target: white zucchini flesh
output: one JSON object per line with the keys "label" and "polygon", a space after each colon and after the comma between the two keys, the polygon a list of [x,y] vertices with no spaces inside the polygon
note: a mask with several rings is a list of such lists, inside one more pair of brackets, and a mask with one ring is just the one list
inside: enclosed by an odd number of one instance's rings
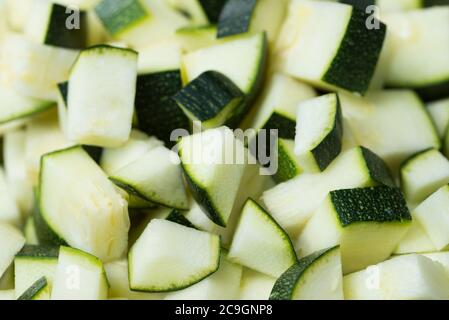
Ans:
{"label": "white zucchini flesh", "polygon": [[449,252],[433,252],[429,253],[422,254],[422,256],[423,256],[430,259],[435,262],[440,263],[444,268],[447,274],[449,275]]}
{"label": "white zucchini flesh", "polygon": [[105,148],[102,155],[100,165],[103,170],[109,175],[111,175],[126,166],[135,161],[153,149],[163,145],[163,142],[154,137],[150,137],[144,133],[137,130],[133,129],[131,133],[130,138],[124,145],[118,148]]}
{"label": "white zucchini flesh", "polygon": [[[294,239],[308,220],[318,208],[327,195],[329,191],[341,189],[370,186],[374,183],[370,177],[370,174],[360,148],[353,148],[341,154],[325,171],[315,174],[303,174],[294,179],[279,185],[267,191],[263,195],[263,201],[274,218],[289,234]],[[348,168],[352,168],[348,172]]]}
{"label": "white zucchini flesh", "polygon": [[105,147],[117,147],[123,145],[129,138],[131,131],[137,76],[137,52],[130,50],[107,46],[99,46],[82,51],[72,69],[69,80],[68,93],[67,135],[68,139],[77,143]]}
{"label": "white zucchini flesh", "polygon": [[340,94],[342,110],[344,116],[348,122],[357,141],[377,154],[393,169],[397,168],[402,162],[417,152],[431,148],[440,149],[441,143],[432,121],[421,101],[413,91],[405,90],[386,90],[368,93],[364,99],[344,94]]}
{"label": "white zucchini flesh", "polygon": [[0,290],[0,301],[9,301],[16,300],[15,294],[15,290]]}
{"label": "white zucchini flesh", "polygon": [[4,170],[0,166],[0,223],[8,223],[17,227],[21,226],[22,220],[21,212],[18,207],[16,202],[14,193],[11,191],[10,186],[7,181]]}
{"label": "white zucchini flesh", "polygon": [[186,191],[184,187],[182,172],[178,155],[172,151],[162,146],[160,146],[150,151],[135,161],[120,169],[109,178],[119,186],[133,194],[147,201],[182,210],[188,209],[188,200]]}
{"label": "white zucchini flesh", "polygon": [[224,253],[222,254],[219,269],[212,275],[198,283],[190,287],[173,293],[169,293],[165,299],[168,300],[234,300],[239,297],[239,293],[242,274],[242,266],[233,263],[227,260]]}
{"label": "white zucchini flesh", "polygon": [[182,50],[181,45],[177,41],[173,40],[166,40],[162,42],[151,44],[140,49],[139,48],[138,68],[138,74],[144,74],[160,72],[171,70],[177,70],[181,68]]}
{"label": "white zucchini flesh", "polygon": [[108,282],[102,262],[98,258],[80,250],[61,246],[58,261],[54,278],[54,282],[51,297],[52,300],[103,300],[107,299],[108,291]]}
{"label": "white zucchini flesh", "polygon": [[8,133],[4,136],[4,141],[3,152],[5,171],[7,183],[10,190],[14,197],[21,212],[26,213],[30,211],[33,205],[33,196],[32,184],[28,178],[25,161],[26,147],[26,135],[25,130],[15,130]]}
{"label": "white zucchini flesh", "polygon": [[216,272],[219,268],[220,252],[220,241],[218,236],[179,225],[165,220],[155,219],[150,222],[141,236],[129,251],[129,265],[130,287],[134,291],[157,292],[177,291],[191,286]]}
{"label": "white zucchini flesh", "polygon": [[248,200],[243,208],[238,225],[233,238],[229,253],[229,257],[230,261],[234,262],[274,277],[278,277],[297,261],[297,257],[293,245],[289,237],[285,232],[271,217],[265,210],[252,200]]}
{"label": "white zucchini flesh", "polygon": [[431,116],[440,137],[442,140],[445,136],[448,128],[449,120],[449,98],[446,99],[435,101],[427,104],[427,108]]}
{"label": "white zucchini flesh", "polygon": [[380,289],[380,275],[378,265],[372,266],[364,270],[349,274],[344,276],[343,281],[344,294],[345,300],[382,300],[382,293]]}
{"label": "white zucchini flesh", "polygon": [[39,202],[41,214],[45,221],[56,234],[70,245],[97,256],[104,261],[108,261],[120,258],[125,252],[127,248],[127,238],[130,225],[127,208],[127,202],[99,167],[83,149],[75,147],[45,155],[42,159],[40,184],[39,189]]}
{"label": "white zucchini flesh", "polygon": [[0,223],[0,243],[2,243],[2,250],[0,250],[0,276],[1,278],[13,261],[16,254],[21,250],[25,243],[25,239],[21,233],[18,229],[8,224]]}
{"label": "white zucchini flesh", "polygon": [[437,251],[435,246],[418,221],[415,219],[413,219],[410,228],[401,240],[398,245],[394,253],[394,254],[399,255],[410,253],[415,253],[432,252]]}
{"label": "white zucchini flesh", "polygon": [[277,279],[259,272],[244,267],[242,276],[240,294],[240,300],[268,300],[270,296],[271,291]]}
{"label": "white zucchini flesh", "polygon": [[15,272],[15,290],[17,298],[21,296],[24,292],[38,280],[42,277],[46,277],[50,291],[53,285],[54,276],[55,274],[58,262],[58,257],[53,258],[53,257],[34,259],[35,260],[17,257],[14,262]]}
{"label": "white zucchini flesh", "polygon": [[24,229],[24,233],[26,240],[26,244],[29,245],[37,245],[39,244],[39,240],[37,234],[35,225],[34,218],[33,216],[29,216],[26,221],[25,224]]}
{"label": "white zucchini flesh", "polygon": [[265,36],[262,32],[254,35],[237,37],[223,43],[200,49],[184,55],[182,62],[182,75],[184,83],[188,83],[206,71],[213,70],[222,73],[235,83],[244,93],[250,93],[259,75],[265,51]]}
{"label": "white zucchini flesh", "polygon": [[5,4],[8,15],[8,22],[10,26],[13,30],[18,32],[22,31],[25,26],[27,20],[28,22],[28,17],[31,12],[34,0],[4,0]]}
{"label": "white zucchini flesh", "polygon": [[57,84],[67,80],[72,65],[76,59],[79,51],[48,46],[32,42],[20,35],[16,34],[8,34],[4,40],[0,63],[2,70],[1,80],[5,84],[13,88],[20,94],[38,99],[56,101],[58,96]]}
{"label": "white zucchini flesh", "polygon": [[162,300],[165,296],[164,294],[154,293],[150,293],[136,292],[131,290],[129,285],[128,270],[128,261],[125,259],[107,263],[104,265],[110,287],[108,296],[111,298],[126,298],[132,300]]}
{"label": "white zucchini flesh", "polygon": [[402,165],[401,170],[401,185],[407,200],[413,203],[419,203],[443,186],[449,183],[449,162],[438,150],[432,149],[415,156]]}
{"label": "white zucchini flesh", "polygon": [[413,211],[413,217],[417,220],[433,243],[437,250],[442,250],[449,246],[449,236],[446,229],[449,228],[449,185],[445,185],[429,197]]}

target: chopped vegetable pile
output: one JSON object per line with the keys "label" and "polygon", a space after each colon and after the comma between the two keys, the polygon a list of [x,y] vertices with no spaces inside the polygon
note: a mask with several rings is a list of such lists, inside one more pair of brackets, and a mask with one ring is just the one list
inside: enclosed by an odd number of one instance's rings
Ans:
{"label": "chopped vegetable pile", "polygon": [[360,300],[449,299],[449,196],[449,0],[375,0],[369,1],[257,0],[0,0],[0,131],[2,154],[0,173],[0,300],[102,300],[106,299],[231,300]]}

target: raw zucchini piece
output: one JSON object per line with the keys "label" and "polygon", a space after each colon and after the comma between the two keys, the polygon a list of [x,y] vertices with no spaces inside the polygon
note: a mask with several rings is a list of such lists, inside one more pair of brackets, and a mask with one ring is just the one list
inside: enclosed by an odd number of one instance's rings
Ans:
{"label": "raw zucchini piece", "polygon": [[139,49],[138,68],[138,73],[142,75],[146,74],[166,71],[177,70],[181,68],[182,50],[181,45],[175,40],[170,39],[168,40],[152,44]]}
{"label": "raw zucchini piece", "polygon": [[270,296],[271,291],[276,281],[276,278],[271,277],[253,270],[244,267],[243,271],[241,283],[240,300],[268,300]]}
{"label": "raw zucchini piece", "polygon": [[100,164],[102,169],[108,174],[110,175],[114,173],[140,158],[147,153],[154,149],[163,145],[163,143],[155,138],[151,137],[144,133],[134,129],[131,133],[130,138],[126,144],[118,148],[106,148],[103,153]]}
{"label": "raw zucchini piece", "polygon": [[50,292],[46,277],[43,277],[38,280],[21,295],[17,300],[49,300],[50,296]]}
{"label": "raw zucchini piece", "polygon": [[21,250],[25,243],[25,239],[19,230],[12,226],[4,223],[0,223],[0,242],[2,245],[2,250],[0,250],[0,279],[4,274],[5,272],[14,260],[14,256]]}
{"label": "raw zucchini piece", "polygon": [[278,278],[273,288],[270,296],[270,300],[343,300],[343,281],[340,248],[336,247],[322,250],[301,259]]}
{"label": "raw zucchini piece", "polygon": [[414,219],[411,224],[409,229],[398,245],[394,253],[396,255],[401,255],[410,253],[414,253],[433,252],[437,250],[431,240],[426,233],[422,227],[416,219]]}
{"label": "raw zucchini piece", "polygon": [[101,260],[94,256],[77,249],[61,246],[54,281],[51,297],[52,300],[103,300],[107,299],[109,287],[108,280]]}
{"label": "raw zucchini piece", "polygon": [[432,148],[439,149],[441,145],[440,140],[430,117],[422,102],[413,91],[405,90],[387,90],[369,93],[364,99],[344,94],[339,95],[344,116],[349,123],[352,131],[357,141],[377,154],[388,163],[391,169],[395,171],[403,161],[420,151]]}
{"label": "raw zucchini piece", "polygon": [[209,276],[218,270],[220,257],[220,241],[218,236],[179,225],[165,220],[155,219],[150,222],[144,232],[131,249],[129,253],[129,273],[131,290],[149,292],[164,292],[180,290],[191,286]]}
{"label": "raw zucchini piece", "polygon": [[[349,5],[336,3],[311,1],[293,0],[290,5],[287,18],[278,40],[276,52],[278,64],[276,69],[287,74],[304,80],[325,89],[342,89],[353,92],[364,94],[368,89],[378,61],[386,33],[386,26],[381,22],[378,29],[367,29],[366,24],[368,14]],[[319,25],[319,30],[315,27]]]}
{"label": "raw zucchini piece", "polygon": [[449,252],[433,252],[429,253],[422,254],[422,256],[423,256],[432,260],[432,261],[440,263],[445,269],[447,274],[448,272],[449,274]]}
{"label": "raw zucchini piece", "polygon": [[8,34],[4,41],[2,49],[2,59],[0,59],[0,64],[2,71],[2,78],[5,83],[20,94],[38,99],[56,101],[58,96],[57,84],[67,80],[69,76],[70,70],[78,54],[76,50],[60,48],[40,44],[32,41],[19,34]]}
{"label": "raw zucchini piece", "polygon": [[[449,54],[449,44],[447,31],[449,27],[449,7],[444,6],[432,8],[383,15],[382,19],[387,23],[391,34],[392,53],[386,80],[388,86],[402,88],[411,88],[417,91],[420,96],[427,100],[433,100],[446,97],[449,86],[449,62],[447,58]],[[431,64],[425,63],[432,60]]]}
{"label": "raw zucchini piece", "polygon": [[429,197],[413,211],[413,217],[417,220],[433,243],[438,251],[440,251],[448,247],[449,243],[449,236],[447,232],[447,229],[449,225],[449,185],[445,185]]}
{"label": "raw zucchini piece", "polygon": [[23,31],[26,24],[32,11],[32,8],[34,4],[34,0],[6,0],[2,1],[5,3],[7,13],[8,23],[12,30],[19,32]]}
{"label": "raw zucchini piece", "polygon": [[287,10],[287,1],[283,0],[228,0],[222,9],[217,26],[217,38],[221,38],[249,32],[254,33],[265,31],[270,42],[274,42],[277,37]]}
{"label": "raw zucchini piece", "polygon": [[166,300],[235,300],[239,298],[240,285],[242,274],[242,266],[229,262],[224,253],[222,253],[220,261],[220,267],[215,273],[198,283],[190,287],[177,292],[169,293],[165,299]]}
{"label": "raw zucchini piece", "polygon": [[221,126],[232,116],[236,108],[244,98],[244,94],[231,80],[221,73],[213,71],[206,71],[193,80],[173,97],[173,98],[191,121],[198,121],[204,129],[209,129]]}
{"label": "raw zucchini piece", "polygon": [[195,199],[213,222],[220,226],[225,227],[231,214],[233,207],[246,166],[247,160],[247,151],[242,142],[234,137],[233,131],[225,127],[212,129],[182,138],[178,146],[182,166],[187,183]]}
{"label": "raw zucchini piece", "polygon": [[26,240],[26,244],[29,245],[37,245],[39,244],[39,240],[37,234],[33,215],[30,215],[27,219],[25,223],[24,229],[24,233]]}
{"label": "raw zucchini piece", "polygon": [[70,15],[74,13],[69,7],[49,1],[34,1],[32,12],[24,30],[25,35],[31,40],[42,44],[71,49],[83,49],[87,43],[87,15],[85,11],[78,10],[77,14],[77,24],[70,25],[75,22],[70,20]]}
{"label": "raw zucchini piece", "polygon": [[0,290],[0,301],[10,301],[15,300],[15,292],[12,288],[12,290]]}
{"label": "raw zucchini piece", "polygon": [[154,136],[163,141],[168,147],[172,147],[176,143],[175,139],[179,137],[172,137],[173,132],[178,129],[190,130],[190,121],[174,100],[170,99],[182,88],[181,76],[179,70],[173,70],[143,75],[139,75],[137,81],[137,89],[135,102],[136,114],[138,124],[138,128],[149,135]]}
{"label": "raw zucchini piece", "polygon": [[298,155],[306,155],[311,152],[321,170],[325,170],[332,161],[339,155],[342,150],[343,126],[340,102],[337,94],[329,94],[300,103],[298,108],[296,134],[295,143],[295,153]]}
{"label": "raw zucchini piece", "polygon": [[187,18],[192,25],[205,25],[209,22],[206,14],[201,4],[200,0],[164,0],[168,5],[171,8]]}
{"label": "raw zucchini piece", "polygon": [[443,186],[449,183],[449,161],[437,150],[431,149],[417,154],[408,159],[401,167],[401,186],[407,201],[414,203],[421,203],[423,200]]}
{"label": "raw zucchini piece", "polygon": [[74,147],[45,155],[42,159],[38,200],[41,218],[56,235],[72,246],[96,255],[105,261],[117,259],[123,255],[127,248],[127,239],[129,227],[129,220],[126,201],[116,188],[99,167],[81,147]]}
{"label": "raw zucchini piece", "polygon": [[[19,297],[27,291],[32,285],[43,277],[46,279],[46,283],[50,292],[53,285],[53,281],[56,268],[58,261],[59,247],[55,246],[34,246],[26,245],[16,256],[14,260],[14,273],[16,297]],[[48,293],[48,299],[49,297],[49,291]]]}
{"label": "raw zucchini piece", "polygon": [[374,266],[371,266],[364,270],[349,274],[344,276],[343,280],[344,294],[345,300],[382,300],[383,298],[382,293],[380,289],[380,273],[378,265]]}
{"label": "raw zucchini piece", "polygon": [[49,109],[54,106],[54,102],[27,97],[19,94],[12,89],[11,88],[0,85],[0,98],[2,102],[2,107],[0,113],[0,124],[4,124],[20,119],[27,118],[34,115]]}
{"label": "raw zucchini piece", "polygon": [[124,189],[129,193],[145,200],[153,203],[183,210],[188,209],[188,200],[182,177],[182,171],[177,154],[164,147],[160,146],[150,151],[135,161],[113,173],[110,178],[116,185]]}
{"label": "raw zucchini piece", "polygon": [[302,255],[307,255],[330,246],[337,245],[341,247],[343,270],[345,274],[360,270],[368,266],[385,260],[392,254],[401,239],[407,231],[412,219],[402,194],[397,188],[382,186],[378,187],[340,190],[330,192],[326,199],[307,224],[297,240],[297,248]]}
{"label": "raw zucchini piece", "polygon": [[182,66],[182,77],[184,84],[189,83],[203,73],[211,70],[219,72],[223,74],[239,87],[242,92],[247,96],[242,105],[237,108],[235,115],[229,122],[233,124],[239,122],[246,112],[250,104],[260,89],[265,71],[267,51],[267,42],[265,33],[257,33],[259,34],[237,36],[228,41],[194,51],[187,54],[183,57]]}
{"label": "raw zucchini piece", "polygon": [[238,225],[230,248],[229,255],[230,262],[231,261],[274,277],[278,277],[297,261],[295,250],[289,237],[285,232],[263,208],[253,200],[249,199],[246,203],[242,211]]}
{"label": "raw zucchini piece", "polygon": [[448,128],[449,120],[449,98],[445,99],[432,102],[427,105],[427,110],[428,110],[438,132],[439,136],[443,139],[445,136]]}
{"label": "raw zucchini piece", "polygon": [[154,293],[150,293],[136,292],[131,290],[129,285],[128,270],[128,261],[125,259],[119,260],[105,264],[105,268],[108,280],[110,285],[108,297],[113,298],[126,298],[132,300],[160,300],[164,298],[164,294]]}
{"label": "raw zucchini piece", "polygon": [[22,218],[21,213],[17,205],[14,195],[10,190],[10,186],[7,182],[4,171],[2,167],[0,167],[0,223],[8,223],[15,226],[19,227],[22,222]]}
{"label": "raw zucchini piece", "polygon": [[212,25],[205,26],[199,26],[185,27],[177,30],[175,36],[178,42],[181,46],[184,52],[191,52],[203,48],[211,46],[217,43],[216,35],[217,31],[216,26]]}
{"label": "raw zucchini piece", "polygon": [[220,16],[222,10],[227,1],[228,0],[199,0],[205,12],[208,17],[210,23],[217,23]]}
{"label": "raw zucchini piece", "polygon": [[58,95],[57,102],[58,116],[59,124],[64,135],[67,135],[67,117],[68,111],[67,107],[68,89],[68,81],[60,83],[57,85],[58,89]]}
{"label": "raw zucchini piece", "polygon": [[303,174],[291,180],[281,184],[272,189],[265,192],[263,196],[263,200],[268,210],[274,218],[289,234],[293,238],[295,238],[304,225],[317,209],[330,191],[335,190],[349,188],[366,187],[385,184],[393,186],[394,184],[388,169],[382,159],[367,149],[362,147],[358,147],[349,150],[343,153],[323,172],[312,174]]}
{"label": "raw zucchini piece", "polygon": [[131,50],[102,45],[90,48],[82,51],[72,69],[69,81],[68,95],[67,135],[69,140],[84,144],[105,147],[117,147],[124,144],[129,138],[131,128],[136,88],[137,68],[137,53]]}

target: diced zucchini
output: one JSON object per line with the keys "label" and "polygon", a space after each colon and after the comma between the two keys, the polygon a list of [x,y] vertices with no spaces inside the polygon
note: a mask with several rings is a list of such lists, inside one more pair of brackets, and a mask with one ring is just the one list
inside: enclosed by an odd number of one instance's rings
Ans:
{"label": "diced zucchini", "polygon": [[218,22],[219,17],[225,4],[226,4],[227,0],[199,0],[205,12],[208,17],[210,23],[214,23]]}
{"label": "diced zucchini", "polygon": [[[368,29],[366,25],[369,15],[349,5],[325,2],[294,0],[290,5],[287,17],[278,40],[276,52],[277,60],[276,69],[280,71],[309,82],[326,89],[342,89],[353,92],[364,94],[368,89],[378,61],[386,33],[386,26],[380,22],[378,29]],[[321,28],[316,28],[317,24]]]}
{"label": "diced zucchini", "polygon": [[234,137],[233,131],[225,127],[213,129],[182,138],[179,144],[179,152],[182,165],[187,182],[192,193],[195,199],[204,210],[211,220],[219,226],[226,227],[236,199],[247,161],[247,151],[242,142]]}
{"label": "diced zucchini", "polygon": [[7,182],[4,171],[2,167],[0,167],[0,223],[8,223],[15,226],[19,227],[22,222],[22,218],[21,213],[18,207],[13,193],[11,192],[9,184]]}
{"label": "diced zucchini", "polygon": [[441,144],[433,123],[422,102],[413,91],[403,90],[387,90],[368,93],[366,98],[360,98],[343,94],[340,95],[341,103],[344,116],[349,123],[356,140],[379,155],[395,171],[404,160],[420,151],[431,148],[439,149]]}
{"label": "diced zucchini", "polygon": [[344,294],[345,300],[382,300],[383,297],[380,288],[380,271],[378,265],[374,266],[371,266],[364,270],[349,274],[344,276],[343,280]]}
{"label": "diced zucchini", "polygon": [[445,185],[429,197],[413,211],[413,217],[417,220],[433,243],[437,250],[443,250],[449,246],[449,236],[446,229],[449,225],[449,185]]}
{"label": "diced zucchini", "polygon": [[274,42],[278,35],[286,13],[288,1],[282,0],[228,0],[223,8],[217,26],[217,38],[221,38],[249,32],[254,33],[265,31],[270,42]]}
{"label": "diced zucchini", "polygon": [[182,50],[181,45],[177,41],[171,40],[168,40],[149,45],[144,47],[139,50],[138,67],[138,74],[145,74],[161,72],[166,71],[177,70],[181,68]]}
{"label": "diced zucchini", "polygon": [[335,190],[348,188],[367,187],[380,184],[395,185],[386,166],[380,158],[369,150],[362,147],[358,147],[349,150],[340,155],[324,172],[313,174],[303,174],[291,180],[281,184],[272,189],[265,192],[263,196],[263,200],[268,210],[274,218],[289,234],[294,239],[304,226],[304,225],[317,209],[330,191]]}
{"label": "diced zucchini", "polygon": [[9,301],[16,300],[15,297],[15,292],[12,288],[12,290],[0,290],[0,301]]}
{"label": "diced zucchini", "polygon": [[382,187],[363,188],[332,191],[304,228],[297,241],[297,248],[301,255],[307,255],[324,248],[337,245],[341,247],[343,270],[345,274],[360,270],[374,264],[385,260],[391,255],[408,229],[412,219],[401,192],[395,188],[382,186]]}
{"label": "diced zucchini", "polygon": [[77,249],[61,246],[54,281],[51,297],[52,300],[103,300],[107,299],[109,286],[107,277],[101,260],[96,257]]}
{"label": "diced zucchini", "polygon": [[182,171],[177,154],[164,147],[160,146],[150,151],[135,161],[113,173],[110,178],[114,183],[125,190],[129,193],[145,200],[153,203],[183,210],[188,209],[188,200],[182,177]]}
{"label": "diced zucchini", "polygon": [[343,283],[342,266],[340,249],[338,246],[333,248],[323,250],[312,254],[300,260],[278,278],[273,288],[270,296],[270,300],[343,300]]}
{"label": "diced zucchini", "polygon": [[105,149],[101,158],[101,167],[107,174],[111,175],[124,167],[137,160],[150,151],[163,145],[162,142],[153,137],[150,137],[144,133],[137,130],[132,130],[130,138],[126,144],[118,148],[107,148]]}
{"label": "diced zucchini", "polygon": [[20,94],[38,99],[56,101],[58,96],[57,84],[67,80],[69,75],[70,69],[78,54],[76,50],[53,47],[33,42],[18,34],[9,34],[5,39],[2,48],[2,59],[0,59],[0,66],[2,70],[2,79],[4,83],[13,88]]}
{"label": "diced zucchini", "polygon": [[26,24],[24,32],[29,39],[42,44],[71,49],[82,49],[86,46],[88,33],[87,24],[87,16],[85,11],[78,10],[76,20],[70,20],[70,14],[74,13],[69,7],[49,1],[34,1],[32,9],[32,13]]}
{"label": "diced zucchini", "polygon": [[21,250],[25,243],[25,239],[19,230],[12,226],[8,224],[0,223],[0,242],[2,245],[2,250],[0,250],[0,279],[4,274],[5,272],[14,260],[14,256]]}
{"label": "diced zucchini", "polygon": [[447,274],[449,274],[449,252],[432,252],[430,253],[422,254],[422,256],[423,256],[432,260],[432,261],[440,263],[445,269]]}
{"label": "diced zucchini", "polygon": [[140,130],[165,142],[166,145],[170,147],[178,142],[174,140],[179,137],[171,137],[175,130],[183,129],[188,132],[190,129],[190,121],[174,100],[171,99],[182,87],[181,75],[179,70],[173,70],[147,74],[138,76],[137,83],[137,89],[135,103],[137,122]]}
{"label": "diced zucchini", "polygon": [[[201,26],[185,27],[177,30],[175,36],[178,42],[181,46],[184,52],[190,52],[216,44],[218,40],[216,38],[217,28],[213,25],[209,25],[205,26]],[[203,0],[206,1],[211,1],[209,0]]]}
{"label": "diced zucchini", "polygon": [[242,279],[242,266],[233,263],[227,260],[226,256],[223,252],[220,259],[220,267],[215,273],[198,283],[190,287],[177,292],[169,293],[165,299],[168,300],[236,300],[239,296],[241,277]]}
{"label": "diced zucchini", "polygon": [[38,280],[31,286],[20,296],[19,296],[18,300],[49,300],[50,298],[50,292],[46,277],[43,277]]}
{"label": "diced zucchini", "polygon": [[296,254],[292,243],[289,237],[285,232],[265,210],[253,200],[249,199],[244,206],[229,252],[229,259],[234,262],[274,277],[278,277],[297,261]]}
{"label": "diced zucchini", "polygon": [[213,71],[206,71],[194,79],[173,97],[185,114],[193,121],[198,121],[204,129],[209,129],[221,126],[226,123],[228,119],[232,116],[235,110],[240,104],[244,97],[243,93],[231,80],[221,73]]}
{"label": "diced zucchini", "polygon": [[[45,155],[42,159],[39,192],[39,215],[44,223],[60,238],[72,246],[96,255],[105,261],[121,258],[127,248],[127,239],[129,227],[129,220],[126,201],[99,167],[81,147],[74,147]],[[36,219],[37,233],[42,232],[42,225],[38,225]],[[56,243],[60,243],[56,238]]]}
{"label": "diced zucchini", "polygon": [[445,136],[448,128],[449,120],[449,98],[444,99],[432,102],[427,105],[427,111],[428,109],[439,135],[442,140]]}
{"label": "diced zucchini", "polygon": [[295,144],[295,154],[302,156],[312,153],[315,160],[321,170],[325,170],[332,161],[339,155],[342,150],[343,126],[340,102],[337,94],[330,94],[302,102],[298,108],[296,133]]}
{"label": "diced zucchini", "polygon": [[200,0],[163,0],[171,8],[187,18],[192,25],[205,25],[209,23],[208,18],[203,8]]}
{"label": "diced zucchini", "polygon": [[431,150],[424,151],[413,156],[401,165],[401,186],[407,201],[414,203],[419,203],[443,186],[449,183],[449,162],[438,150],[430,149]]}
{"label": "diced zucchini", "polygon": [[131,50],[107,46],[97,46],[82,51],[71,71],[69,82],[68,93],[67,135],[69,140],[83,144],[107,147],[117,147],[125,143],[130,136],[136,88],[137,66],[137,53]]}
{"label": "diced zucchini", "polygon": [[[449,43],[447,33],[449,26],[449,7],[443,6],[434,8],[387,14],[383,15],[382,19],[387,23],[390,31],[392,46],[393,50],[390,58],[389,71],[387,74],[387,85],[394,87],[415,89],[424,99],[438,99],[446,96],[449,85],[449,62],[447,58],[449,55]],[[425,62],[432,61],[431,64]]]}
{"label": "diced zucchini", "polygon": [[394,254],[399,255],[411,253],[415,253],[432,252],[437,251],[434,245],[422,227],[416,219],[413,219],[411,225],[409,229],[398,245],[394,253]]}
{"label": "diced zucchini", "polygon": [[220,257],[220,241],[218,236],[179,225],[165,220],[155,219],[150,222],[144,232],[131,249],[129,253],[129,273],[131,290],[149,292],[163,292],[180,290],[191,286],[209,276],[218,270]]}
{"label": "diced zucchini", "polygon": [[240,300],[268,300],[270,296],[271,291],[277,279],[266,275],[250,269],[244,268],[242,276],[240,296]]}
{"label": "diced zucchini", "polygon": [[39,244],[39,240],[37,234],[33,215],[30,215],[27,219],[25,223],[24,229],[24,233],[26,240],[26,244],[29,245],[37,245]]}
{"label": "diced zucchini", "polygon": [[254,98],[261,86],[265,70],[267,51],[267,42],[265,33],[257,33],[259,34],[237,36],[228,41],[194,51],[187,54],[183,57],[182,66],[182,78],[185,85],[203,73],[212,70],[222,73],[238,86],[243,93],[247,96],[242,105],[238,107],[233,118],[228,122],[232,124],[239,123],[245,114]]}
{"label": "diced zucchini", "polygon": [[[58,261],[59,247],[51,246],[36,246],[26,245],[16,256],[14,260],[14,272],[16,297],[19,297],[23,294],[37,281],[44,277],[48,286],[50,292],[52,290],[55,271]],[[48,293],[48,299],[49,297],[49,292]]]}
{"label": "diced zucchini", "polygon": [[15,31],[19,32],[23,31],[24,28],[32,11],[33,3],[34,5],[34,0],[4,0],[7,11],[8,17],[8,23],[11,28]]}

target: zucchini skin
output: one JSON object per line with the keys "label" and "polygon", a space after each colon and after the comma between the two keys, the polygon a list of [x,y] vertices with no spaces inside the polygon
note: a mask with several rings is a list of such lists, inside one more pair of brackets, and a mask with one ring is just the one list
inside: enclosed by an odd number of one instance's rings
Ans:
{"label": "zucchini skin", "polygon": [[330,252],[338,248],[338,246],[329,249],[325,249],[314,253],[301,259],[296,263],[289,268],[284,274],[279,277],[275,283],[271,292],[269,300],[292,300],[293,295],[297,285],[299,281],[302,276],[308,269],[310,267],[321,258],[325,256]]}
{"label": "zucchini skin", "polygon": [[87,44],[88,31],[87,20],[87,13],[84,11],[79,11],[79,20],[80,24],[78,28],[71,29],[67,28],[66,23],[69,15],[66,13],[67,7],[57,4],[53,4],[50,21],[44,42],[44,44],[60,47],[71,49],[84,49]]}
{"label": "zucchini skin", "polygon": [[68,104],[68,90],[69,82],[67,81],[58,84],[58,89],[62,97],[66,108],[67,108]]}
{"label": "zucchini skin", "polygon": [[278,142],[278,169],[273,177],[276,183],[280,183],[285,182],[294,178],[299,175],[301,171],[298,166],[293,160],[288,151],[284,148],[283,144]]}
{"label": "zucchini skin", "polygon": [[40,244],[45,245],[53,245],[57,246],[64,245],[68,244],[56,233],[51,229],[42,215],[40,209],[40,205],[37,205],[34,210],[33,215],[36,230],[36,234]]}
{"label": "zucchini skin", "polygon": [[41,292],[47,285],[47,279],[44,277],[43,277],[38,280],[28,289],[17,299],[20,300],[34,300],[32,299]]}
{"label": "zucchini skin", "polygon": [[214,24],[218,22],[221,13],[223,8],[227,1],[228,0],[199,0],[199,1],[203,8],[209,20],[209,22]]}
{"label": "zucchini skin", "polygon": [[55,246],[29,245],[25,245],[17,255],[16,253],[16,257],[21,258],[21,257],[26,258],[35,258],[39,259],[39,258],[43,259],[48,258],[57,258],[59,255],[59,246]]}
{"label": "zucchini skin", "polygon": [[190,228],[197,229],[181,212],[176,209],[174,209],[168,216],[166,219],[166,220],[185,226]]}
{"label": "zucchini skin", "polygon": [[284,115],[274,112],[262,129],[269,130],[273,129],[278,130],[278,137],[282,139],[294,140],[296,132],[296,121],[286,117]]}
{"label": "zucchini skin", "polygon": [[363,157],[367,165],[371,177],[377,184],[393,187],[395,187],[395,183],[393,178],[388,167],[382,158],[381,158],[376,154],[370,150],[364,147],[360,147]]}
{"label": "zucchini skin", "polygon": [[337,107],[333,128],[329,134],[325,138],[312,152],[317,163],[320,169],[324,171],[335,158],[339,155],[342,150],[343,126],[343,121],[340,100],[337,94]]}
{"label": "zucchini skin", "polygon": [[252,16],[257,4],[257,0],[228,0],[226,4],[223,8],[218,22],[217,29],[217,38],[223,38],[229,36],[235,35],[248,32],[250,29]]}
{"label": "zucchini skin", "polygon": [[400,189],[383,186],[370,188],[339,190],[330,192],[330,197],[342,227],[346,227],[356,223],[371,222],[381,223],[386,222],[396,222],[411,221],[412,218],[407,206],[406,202]]}
{"label": "zucchini skin", "polygon": [[334,58],[329,68],[324,75],[322,80],[327,83],[350,91],[359,93],[363,95],[368,89],[376,67],[384,43],[387,26],[379,21],[380,29],[367,30],[366,23],[369,16],[359,9],[353,8],[351,17],[345,34],[337,54]]}
{"label": "zucchini skin", "polygon": [[175,146],[176,141],[171,141],[170,137],[173,131],[177,129],[184,129],[190,132],[190,121],[174,100],[172,100],[172,96],[182,89],[182,85],[181,74],[179,70],[175,70],[143,75],[138,76],[135,104],[137,120],[139,129],[151,136],[155,136],[164,142],[169,147]]}

